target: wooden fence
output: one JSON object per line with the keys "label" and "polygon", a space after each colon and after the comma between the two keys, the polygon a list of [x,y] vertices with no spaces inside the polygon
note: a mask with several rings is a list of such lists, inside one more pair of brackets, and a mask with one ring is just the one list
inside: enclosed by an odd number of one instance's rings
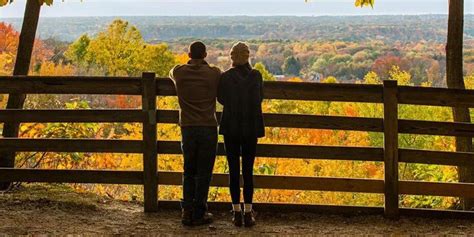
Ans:
{"label": "wooden fence", "polygon": [[[267,99],[318,101],[361,102],[384,104],[384,118],[372,118],[283,114],[265,114],[266,126],[273,127],[324,129],[382,132],[384,136],[384,148],[259,144],[257,150],[257,155],[261,157],[364,161],[375,161],[384,162],[385,180],[345,178],[334,178],[256,175],[256,188],[271,189],[288,189],[372,193],[384,194],[385,199],[384,212],[388,218],[397,218],[399,214],[399,194],[467,197],[474,198],[474,183],[449,183],[406,181],[400,181],[398,175],[399,162],[459,166],[474,166],[474,153],[468,153],[404,149],[398,147],[398,133],[474,137],[474,124],[462,123],[407,120],[398,119],[398,104],[442,106],[457,106],[474,107],[474,91],[437,88],[428,88],[397,86],[396,81],[386,81],[381,85],[337,84],[275,82],[265,82],[265,95]],[[55,182],[78,183],[133,184],[144,185],[145,212],[157,211],[158,207],[157,197],[158,185],[181,185],[181,172],[157,172],[157,154],[181,154],[179,141],[157,141],[157,123],[178,123],[178,111],[157,110],[155,105],[157,96],[176,96],[174,86],[169,79],[155,79],[155,74],[145,72],[141,78],[85,77],[0,77],[0,94],[18,93],[29,94],[95,94],[118,95],[142,95],[142,110],[0,110],[0,122],[15,122],[19,123],[36,122],[133,122],[143,123],[143,140],[49,139],[0,138],[0,151],[17,152],[81,152],[142,153],[144,171],[67,170],[16,169],[0,168],[0,181],[9,182]],[[212,186],[227,186],[227,174],[215,174],[212,182]],[[218,155],[224,155],[223,144],[218,145]]]}

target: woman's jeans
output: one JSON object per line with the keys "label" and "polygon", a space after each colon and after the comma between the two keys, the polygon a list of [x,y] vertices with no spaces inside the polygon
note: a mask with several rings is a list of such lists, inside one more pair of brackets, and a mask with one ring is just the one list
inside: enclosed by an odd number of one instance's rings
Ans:
{"label": "woman's jeans", "polygon": [[184,160],[183,189],[183,199],[181,203],[182,208],[188,210],[193,210],[193,218],[201,218],[207,210],[207,200],[211,178],[216,156],[217,142],[217,127],[181,127],[182,137],[182,142],[181,146],[183,154]]}
{"label": "woman's jeans", "polygon": [[244,203],[251,204],[253,201],[254,186],[253,181],[253,169],[256,153],[257,137],[247,138],[236,138],[224,135],[225,146],[229,168],[230,184],[229,182],[231,196],[233,204],[240,204],[240,156],[242,156],[242,166]]}

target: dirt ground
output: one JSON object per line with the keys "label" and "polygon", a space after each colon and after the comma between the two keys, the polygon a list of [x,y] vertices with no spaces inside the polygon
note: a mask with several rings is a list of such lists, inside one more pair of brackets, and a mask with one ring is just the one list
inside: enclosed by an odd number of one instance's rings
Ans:
{"label": "dirt ground", "polygon": [[369,216],[349,217],[299,213],[291,214],[267,213],[259,213],[257,217],[257,226],[250,228],[236,228],[230,222],[230,212],[224,212],[215,213],[216,220],[214,224],[209,226],[186,228],[179,224],[179,210],[163,210],[156,214],[145,214],[140,203],[133,203],[107,199],[93,194],[80,194],[69,190],[63,186],[44,186],[36,185],[18,189],[13,192],[0,194],[0,235],[35,235],[40,234],[63,235],[69,234],[100,235],[106,234],[135,235],[261,235],[385,235],[474,235],[474,221],[470,220],[427,219],[419,218],[403,218],[398,221],[389,221],[380,216]]}

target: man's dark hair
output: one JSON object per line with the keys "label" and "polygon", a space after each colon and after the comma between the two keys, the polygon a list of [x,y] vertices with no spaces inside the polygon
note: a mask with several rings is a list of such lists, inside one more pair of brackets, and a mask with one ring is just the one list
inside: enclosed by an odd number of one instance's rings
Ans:
{"label": "man's dark hair", "polygon": [[189,48],[189,56],[193,59],[203,59],[207,56],[205,44],[199,41],[196,41],[191,44]]}

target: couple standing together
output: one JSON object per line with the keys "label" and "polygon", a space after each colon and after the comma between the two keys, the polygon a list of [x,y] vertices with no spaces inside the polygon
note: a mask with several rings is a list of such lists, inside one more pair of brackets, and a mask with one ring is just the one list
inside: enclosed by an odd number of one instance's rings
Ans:
{"label": "couple standing together", "polygon": [[[180,105],[180,123],[182,135],[182,141],[181,146],[184,159],[182,214],[182,224],[187,225],[202,225],[211,223],[213,219],[207,208],[207,201],[212,172],[215,163],[218,134],[216,114],[216,98],[223,107],[223,112],[220,120],[219,133],[224,136],[225,149],[229,166],[230,190],[232,201],[233,219],[234,225],[250,227],[256,224],[252,208],[253,190],[253,167],[255,159],[257,139],[264,136],[264,126],[261,105],[263,98],[263,84],[262,75],[258,71],[253,69],[249,61],[250,51],[247,44],[240,42],[233,46],[230,53],[232,64],[230,69],[222,73],[220,69],[209,65],[205,60],[207,55],[206,46],[201,42],[193,42],[189,48],[190,61],[186,64],[176,66],[169,74],[175,85]],[[242,212],[240,201],[240,157],[242,157],[242,164],[244,207]]]}

